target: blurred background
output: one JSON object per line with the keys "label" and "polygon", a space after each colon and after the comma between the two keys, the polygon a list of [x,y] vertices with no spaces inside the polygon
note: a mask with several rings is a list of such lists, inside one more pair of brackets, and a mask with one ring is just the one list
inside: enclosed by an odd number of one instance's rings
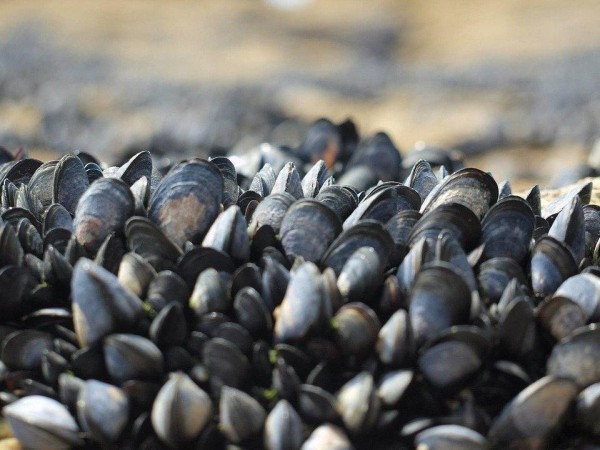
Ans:
{"label": "blurred background", "polygon": [[548,186],[560,171],[586,161],[600,130],[600,2],[596,0],[501,0],[497,1],[459,0],[313,0],[127,0],[84,1],[80,0],[1,0],[0,5],[0,144],[13,151],[22,146],[44,160],[61,153],[80,150],[95,154],[104,161],[115,162],[143,149],[175,158],[249,148],[262,141],[298,145],[309,122],[325,115],[336,122],[352,117],[363,136],[386,130],[403,153],[420,141],[458,149],[465,154],[467,163],[491,171],[498,180],[509,178],[514,187],[526,187],[535,181]]}

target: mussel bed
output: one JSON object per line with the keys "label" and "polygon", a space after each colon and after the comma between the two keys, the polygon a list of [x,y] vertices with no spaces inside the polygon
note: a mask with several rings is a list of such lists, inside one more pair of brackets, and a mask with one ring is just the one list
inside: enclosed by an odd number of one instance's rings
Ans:
{"label": "mussel bed", "polygon": [[362,139],[351,121],[336,124],[322,118],[313,124],[298,149],[265,144],[244,153],[171,163],[141,151],[122,164],[109,167],[83,151],[46,163],[0,148],[0,407],[14,437],[26,448],[217,449],[223,448],[274,449],[428,448],[432,449],[539,448],[597,448],[600,436],[600,206],[590,205],[591,183],[578,185],[551,203],[542,205],[538,185],[517,196],[508,182],[465,164],[455,151],[425,146],[402,155],[384,132]]}

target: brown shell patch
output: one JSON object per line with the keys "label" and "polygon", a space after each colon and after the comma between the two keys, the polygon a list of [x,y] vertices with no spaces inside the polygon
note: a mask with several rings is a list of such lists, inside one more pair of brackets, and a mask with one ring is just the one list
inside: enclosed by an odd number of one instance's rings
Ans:
{"label": "brown shell patch", "polygon": [[206,213],[206,205],[200,202],[196,195],[190,194],[170,199],[165,202],[160,210],[158,215],[160,227],[167,236],[181,247],[188,240],[192,239],[197,233],[205,231],[198,229],[199,218],[202,218]]}

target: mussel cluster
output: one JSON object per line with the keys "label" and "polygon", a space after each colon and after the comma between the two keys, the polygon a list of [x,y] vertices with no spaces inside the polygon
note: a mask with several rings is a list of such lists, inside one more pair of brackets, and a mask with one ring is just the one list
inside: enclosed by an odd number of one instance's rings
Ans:
{"label": "mussel cluster", "polygon": [[314,122],[298,149],[266,144],[245,153],[158,165],[147,151],[136,154],[123,165],[108,168],[86,153],[68,155],[47,163],[2,151],[0,170],[0,405],[14,436],[27,448],[213,449],[228,448],[302,449],[401,448],[457,449],[574,447],[600,443],[600,206],[589,205],[591,184],[581,185],[542,209],[537,185],[522,196],[514,195],[508,182],[497,183],[490,173],[464,166],[454,153],[427,146],[402,156],[384,132],[361,141],[352,122],[336,124],[324,119]]}

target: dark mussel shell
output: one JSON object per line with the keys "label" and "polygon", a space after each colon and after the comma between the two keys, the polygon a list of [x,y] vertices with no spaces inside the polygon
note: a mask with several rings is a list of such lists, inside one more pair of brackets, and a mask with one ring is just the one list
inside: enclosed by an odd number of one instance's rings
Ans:
{"label": "dark mussel shell", "polygon": [[181,448],[186,445],[199,435],[209,422],[213,412],[213,405],[207,393],[199,387],[185,374],[181,372],[171,373],[168,381],[161,388],[154,401],[151,414],[152,425],[159,438],[171,448]]}
{"label": "dark mussel shell", "polygon": [[128,186],[120,180],[113,178],[102,178],[93,183],[82,195],[75,211],[74,228],[74,234],[78,242],[91,254],[95,254],[102,243],[110,233],[121,231],[127,219],[134,213],[134,199]]}
{"label": "dark mussel shell", "polygon": [[423,202],[429,194],[438,183],[438,180],[432,169],[430,163],[424,160],[419,160],[413,165],[409,174],[404,183],[406,185],[412,188],[419,194]]}
{"label": "dark mussel shell", "polygon": [[276,179],[271,192],[272,194],[286,192],[292,195],[296,200],[304,197],[300,176],[293,162],[287,162],[280,171]]}
{"label": "dark mussel shell", "polygon": [[317,200],[334,211],[342,222],[353,212],[358,203],[358,195],[350,186],[336,185],[338,184],[325,187],[320,191],[316,197]]}
{"label": "dark mussel shell", "polygon": [[446,328],[468,321],[471,307],[471,293],[463,278],[449,266],[439,263],[425,266],[418,274],[413,286],[409,301],[409,314],[415,342],[418,347],[433,339]]}
{"label": "dark mussel shell", "polygon": [[152,177],[153,165],[151,156],[148,151],[142,151],[134,155],[117,170],[116,176],[122,180],[130,186],[137,182],[141,178],[146,177],[149,181]]}
{"label": "dark mussel shell", "polygon": [[483,252],[483,260],[498,257],[510,257],[519,263],[523,261],[528,252],[535,224],[535,218],[532,210],[528,203],[520,197],[512,196],[507,196],[491,207],[482,221],[482,231],[481,242],[485,244]]}
{"label": "dark mussel shell", "polygon": [[84,167],[80,159],[73,155],[66,155],[59,160],[55,168],[53,185],[52,202],[62,204],[71,214],[75,214],[78,203],[80,199],[89,186],[89,181]]}
{"label": "dark mussel shell", "polygon": [[318,160],[311,168],[302,179],[302,185],[303,193],[305,198],[315,198],[321,189],[321,188],[329,176],[326,164],[323,160]]}
{"label": "dark mussel shell", "polygon": [[73,301],[73,321],[78,340],[81,346],[92,345],[113,332],[131,330],[143,314],[143,306],[141,300],[130,291],[122,286],[117,277],[89,260],[81,259],[74,267],[71,285],[71,293]]}
{"label": "dark mussel shell", "polygon": [[306,161],[316,162],[322,159],[327,168],[332,168],[342,149],[342,139],[339,128],[329,120],[325,118],[320,118],[311,124],[306,133],[304,140],[298,148],[297,152],[302,159]]}
{"label": "dark mussel shell", "polygon": [[172,240],[180,247],[187,241],[199,244],[220,211],[224,184],[223,177],[218,167],[208,161],[196,159],[177,164],[161,181],[153,193],[148,206],[148,217],[159,226],[166,236]]}
{"label": "dark mussel shell", "polygon": [[274,338],[276,342],[283,342],[301,340],[321,325],[323,321],[328,319],[325,312],[326,308],[324,304],[326,300],[322,278],[317,267],[312,262],[304,262],[292,274],[274,326]]}
{"label": "dark mussel shell", "polygon": [[600,318],[600,278],[589,273],[582,273],[573,276],[565,280],[558,288],[555,293],[555,296],[563,296],[570,299],[579,305],[584,313],[586,322],[597,322]]}
{"label": "dark mussel shell", "polygon": [[342,228],[338,217],[327,207],[315,200],[305,199],[296,202],[288,209],[281,223],[281,243],[290,262],[300,255],[305,261],[318,262],[329,246],[339,234]]}
{"label": "dark mussel shell", "polygon": [[359,146],[348,163],[347,168],[349,170],[357,166],[365,166],[372,170],[375,175],[376,179],[384,181],[399,181],[402,158],[399,151],[386,133],[382,132],[378,132],[377,134],[359,144]]}
{"label": "dark mussel shell", "polygon": [[165,236],[163,232],[152,222],[146,218],[136,216],[131,218],[125,223],[124,230],[128,246],[131,250],[144,258],[158,271],[164,270],[172,267],[182,254],[181,249]]}
{"label": "dark mussel shell", "polygon": [[498,195],[498,187],[495,181],[490,174],[474,168],[466,168],[453,173],[445,179],[432,190],[427,198],[423,203],[421,211],[424,215],[428,212],[443,204],[457,203],[467,207],[480,219],[484,216],[490,207],[497,201]]}
{"label": "dark mussel shell", "polygon": [[228,157],[216,157],[209,160],[218,167],[223,177],[224,184],[223,195],[223,200],[222,200],[224,208],[227,208],[232,205],[236,205],[240,192],[237,182],[237,173],[235,167]]}
{"label": "dark mussel shell", "polygon": [[595,323],[578,329],[554,346],[551,354],[547,362],[547,371],[549,375],[553,375],[562,378],[568,378],[575,381],[580,388],[583,388],[600,381],[600,366],[596,363],[600,357],[600,329]]}
{"label": "dark mussel shell", "polygon": [[344,229],[348,229],[354,225],[360,220],[370,219],[385,223],[398,212],[408,210],[418,210],[421,202],[418,193],[411,188],[402,184],[389,182],[374,187],[358,205],[352,213],[344,222]]}
{"label": "dark mussel shell", "polygon": [[3,416],[7,418],[14,435],[24,447],[34,449],[43,449],[54,450],[70,448],[72,446],[80,446],[84,444],[80,436],[78,424],[65,406],[56,400],[41,395],[31,395],[14,402],[3,409]]}
{"label": "dark mussel shell", "polygon": [[120,388],[113,385],[92,379],[86,382],[79,392],[77,403],[77,409],[78,417],[83,429],[90,432],[94,440],[104,443],[114,442],[118,441],[124,431],[129,419],[130,407],[130,402],[125,392]]}
{"label": "dark mussel shell", "polygon": [[208,231],[202,243],[202,247],[209,247],[230,255],[233,261],[237,264],[243,263],[249,259],[250,255],[250,247],[246,222],[238,207],[234,205],[229,207],[218,216]]}
{"label": "dark mussel shell", "polygon": [[271,192],[275,183],[277,176],[271,165],[267,163],[257,172],[252,181],[248,189],[250,191],[252,191],[258,194],[262,197],[267,197]]}
{"label": "dark mussel shell", "polygon": [[451,425],[440,425],[432,427],[418,433],[415,439],[415,445],[419,448],[426,448],[432,450],[484,450],[489,448],[486,438],[476,431],[464,426],[449,424]]}
{"label": "dark mussel shell", "polygon": [[72,231],[73,227],[73,219],[70,213],[61,205],[53,202],[45,211],[42,216],[43,230],[45,234],[53,228],[63,228]]}
{"label": "dark mussel shell", "polygon": [[466,251],[472,250],[479,242],[481,234],[481,227],[478,217],[467,207],[458,203],[450,203],[438,206],[422,216],[414,226],[409,237],[409,246],[411,246],[416,242],[422,238],[435,239],[442,230],[449,230],[461,244]]}
{"label": "dark mussel shell", "polygon": [[28,202],[32,209],[32,212],[38,217],[40,217],[45,209],[52,203],[53,195],[53,188],[55,172],[57,161],[50,161],[41,165],[32,176],[27,186],[27,190]]}
{"label": "dark mussel shell", "polygon": [[546,236],[537,241],[532,251],[532,256],[530,265],[531,273],[531,284],[535,294],[541,296],[545,296],[553,294],[560,285],[568,278],[574,275],[578,272],[578,267],[572,253],[566,245],[550,236]]}
{"label": "dark mussel shell", "polygon": [[258,230],[264,225],[270,225],[273,229],[275,234],[279,234],[281,224],[286,213],[290,206],[295,202],[295,198],[287,192],[268,195],[263,201],[261,201],[255,209],[248,227],[249,238],[253,238]]}
{"label": "dark mussel shell", "polygon": [[380,260],[380,255],[371,247],[361,247],[351,255],[344,265],[337,280],[337,287],[342,297],[347,301],[361,301],[367,303],[374,303],[374,298],[378,293],[378,289],[383,279],[384,266]]}
{"label": "dark mussel shell", "polygon": [[574,196],[572,200],[560,212],[553,221],[548,233],[551,236],[567,245],[573,254],[576,263],[578,263],[585,257],[585,230],[584,215],[581,201],[578,196]]}
{"label": "dark mussel shell", "polygon": [[494,420],[488,435],[489,443],[495,448],[546,448],[552,446],[552,439],[561,429],[569,408],[577,393],[577,386],[572,381],[551,376],[547,376],[540,379],[523,390],[507,405],[499,416]]}
{"label": "dark mussel shell", "polygon": [[358,248],[366,246],[372,247],[380,256],[380,260],[384,268],[388,268],[389,258],[394,246],[392,239],[388,231],[378,222],[370,220],[365,220],[360,222],[348,229],[343,231],[329,247],[322,258],[322,264],[333,269],[337,276],[339,275],[344,265],[348,259]]}

